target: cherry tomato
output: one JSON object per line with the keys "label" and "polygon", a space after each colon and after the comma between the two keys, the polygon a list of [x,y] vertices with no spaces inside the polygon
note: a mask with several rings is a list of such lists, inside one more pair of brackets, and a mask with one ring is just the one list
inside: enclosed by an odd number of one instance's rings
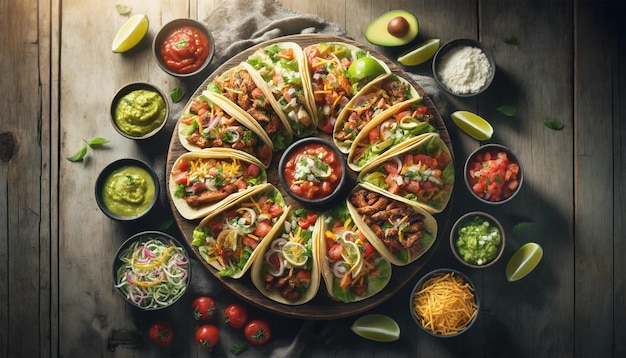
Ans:
{"label": "cherry tomato", "polygon": [[216,310],[216,305],[215,301],[211,298],[206,296],[200,296],[195,299],[192,303],[193,315],[196,320],[209,320],[214,318]]}
{"label": "cherry tomato", "polygon": [[159,346],[163,346],[167,345],[172,342],[174,336],[174,332],[172,327],[167,323],[163,321],[159,321],[151,325],[149,329],[149,337],[151,341],[155,344]]}
{"label": "cherry tomato", "polygon": [[206,348],[210,349],[214,347],[218,343],[219,339],[219,332],[217,328],[213,325],[209,324],[205,324],[198,327],[195,333],[195,338],[196,342]]}
{"label": "cherry tomato", "polygon": [[245,325],[248,320],[248,314],[246,308],[239,304],[234,303],[227,306],[223,313],[223,317],[224,323],[228,324],[234,328],[241,328]]}
{"label": "cherry tomato", "polygon": [[271,337],[271,328],[268,323],[262,320],[253,320],[246,324],[244,329],[244,333],[246,340],[252,344],[261,345],[267,342]]}

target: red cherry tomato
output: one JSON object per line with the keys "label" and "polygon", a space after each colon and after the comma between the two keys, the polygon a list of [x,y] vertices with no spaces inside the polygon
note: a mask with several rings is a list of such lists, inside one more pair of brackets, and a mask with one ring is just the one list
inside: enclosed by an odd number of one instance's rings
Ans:
{"label": "red cherry tomato", "polygon": [[261,345],[266,343],[271,337],[271,328],[268,323],[262,320],[253,320],[246,324],[244,329],[244,333],[246,340],[252,344],[257,345]]}
{"label": "red cherry tomato", "polygon": [[215,302],[212,298],[205,296],[200,296],[195,299],[192,303],[193,315],[196,320],[209,320],[214,318],[216,310],[216,306]]}
{"label": "red cherry tomato", "polygon": [[163,346],[167,345],[172,342],[174,336],[174,332],[172,327],[167,323],[163,321],[159,321],[151,325],[149,329],[149,337],[151,341],[155,344],[159,346]]}
{"label": "red cherry tomato", "polygon": [[219,332],[217,328],[213,325],[209,324],[205,324],[198,327],[195,333],[195,339],[197,343],[208,349],[212,349],[219,341]]}
{"label": "red cherry tomato", "polygon": [[246,308],[239,304],[231,304],[226,307],[223,313],[223,317],[224,323],[228,324],[234,328],[242,328],[247,323],[248,319],[248,314]]}

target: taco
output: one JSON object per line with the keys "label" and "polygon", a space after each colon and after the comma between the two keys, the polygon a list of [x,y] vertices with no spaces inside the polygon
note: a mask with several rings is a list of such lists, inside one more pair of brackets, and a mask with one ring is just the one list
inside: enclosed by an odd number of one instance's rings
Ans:
{"label": "taco", "polygon": [[360,227],[373,246],[388,260],[393,264],[399,266],[404,266],[416,260],[428,250],[434,242],[437,235],[437,221],[423,209],[415,204],[409,204],[382,193],[358,186],[349,195],[347,206],[358,227]]}
{"label": "taco", "polygon": [[398,148],[390,151],[373,162],[361,171],[357,179],[363,186],[374,190],[386,192],[399,199],[409,203],[416,203],[430,213],[438,213],[444,210],[448,203],[452,194],[455,178],[454,164],[450,151],[438,134],[432,133],[409,141]]}
{"label": "taco", "polygon": [[430,114],[428,108],[422,104],[421,98],[416,98],[411,100],[403,102],[389,108],[379,115],[373,120],[358,134],[351,147],[348,155],[347,162],[348,166],[355,171],[360,171],[368,164],[385,153],[401,145],[407,141],[419,135],[437,131],[433,125],[434,116]]}
{"label": "taco", "polygon": [[319,267],[317,263],[318,249],[314,239],[319,227],[318,213],[302,208],[288,211],[286,219],[276,236],[264,246],[264,250],[260,252],[252,265],[251,272],[252,282],[263,295],[277,302],[289,305],[296,305],[308,302],[317,294],[320,282],[320,276]]}
{"label": "taco", "polygon": [[263,250],[263,244],[270,241],[281,227],[288,209],[281,194],[273,185],[268,183],[257,186],[246,195],[224,206],[203,219],[193,231],[193,240],[191,244],[208,264],[218,270],[220,275],[237,279],[242,277],[246,272],[259,252]]}
{"label": "taco", "polygon": [[260,126],[252,122],[237,109],[226,102],[206,92],[192,100],[184,113],[178,121],[178,132],[180,141],[184,148],[190,151],[212,148],[229,148],[239,150],[251,154],[259,159],[265,168],[269,167],[272,157],[273,145],[270,139]]}
{"label": "taco", "polygon": [[250,121],[258,124],[267,134],[273,144],[273,150],[283,150],[292,140],[292,131],[288,121],[281,116],[275,109],[273,97],[266,95],[266,86],[262,81],[258,81],[256,76],[254,76],[254,69],[246,63],[242,63],[234,67],[215,77],[207,86],[207,91],[215,94],[224,100],[228,101],[235,107],[241,110]]}
{"label": "taco", "polygon": [[338,149],[347,155],[351,146],[359,132],[363,130],[365,126],[379,114],[390,107],[400,103],[411,99],[420,98],[420,96],[415,88],[407,81],[401,77],[395,74],[390,74],[381,76],[369,83],[351,99],[341,112],[334,127],[333,134],[333,140]]}
{"label": "taco", "polygon": [[382,256],[369,241],[365,234],[356,225],[344,201],[343,203],[334,209],[323,214],[318,238],[319,252],[319,264],[327,289],[328,295],[333,299],[347,303],[360,301],[370,297],[384,289],[390,280],[392,271],[390,262]]}
{"label": "taco", "polygon": [[247,153],[231,149],[219,148],[210,148],[203,151],[188,152],[182,155],[174,162],[170,176],[168,185],[172,202],[180,214],[185,218],[190,220],[206,216],[223,205],[244,195],[256,186],[267,182],[267,174],[261,162],[253,156]]}
{"label": "taco", "polygon": [[[351,79],[348,74],[349,64],[362,57],[371,57],[368,52],[353,45],[340,42],[323,42],[304,48],[305,62],[305,80],[308,87],[312,92],[310,107],[314,110],[317,120],[318,128],[327,133],[331,133],[339,114],[352,97],[366,84],[374,78],[367,77],[360,80]],[[376,59],[387,73],[391,73],[388,66],[382,61]]]}
{"label": "taco", "polygon": [[267,96],[273,99],[272,104],[277,112],[290,127],[295,136],[302,137],[313,134],[317,129],[316,117],[310,106],[312,93],[306,86],[303,76],[305,66],[303,53],[301,47],[293,42],[279,42],[255,51],[246,61],[255,71],[250,71],[257,83],[264,83],[263,89],[267,91]]}

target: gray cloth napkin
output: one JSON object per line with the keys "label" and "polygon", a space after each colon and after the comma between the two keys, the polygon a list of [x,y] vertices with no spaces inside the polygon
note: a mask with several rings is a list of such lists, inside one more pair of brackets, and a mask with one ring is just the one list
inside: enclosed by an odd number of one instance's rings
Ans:
{"label": "gray cloth napkin", "polygon": [[[272,0],[232,0],[224,3],[203,21],[209,27],[215,40],[215,58],[206,71],[206,75],[181,84],[186,95],[180,102],[172,105],[168,124],[165,130],[151,142],[146,144],[146,150],[153,154],[153,166],[157,172],[161,181],[161,204],[164,216],[171,216],[171,210],[165,184],[165,155],[178,118],[190,96],[204,81],[208,75],[233,56],[252,46],[277,37],[297,34],[318,33],[337,36],[350,37],[347,33],[338,26],[317,16],[301,14],[286,8]],[[261,346],[249,346],[243,357],[291,357],[310,356],[312,352],[334,353],[345,352],[347,342],[355,342],[349,328],[350,319],[331,321],[303,321],[260,312],[271,321],[275,335],[268,344]],[[173,321],[185,321],[180,317],[191,317],[188,311],[191,300],[199,295],[209,295],[215,299],[221,312],[230,303],[239,301],[207,273],[199,262],[192,260],[192,282],[185,301],[179,303],[174,311],[170,312]],[[212,352],[211,356],[236,356],[229,351],[232,345],[245,342],[241,330],[223,329],[218,349]],[[425,91],[440,107],[445,101],[432,77],[410,74]],[[153,230],[156,220],[165,220],[161,217],[148,223]],[[169,231],[178,229],[173,224]],[[258,308],[250,308],[257,312]],[[180,234],[172,232],[175,236]]]}

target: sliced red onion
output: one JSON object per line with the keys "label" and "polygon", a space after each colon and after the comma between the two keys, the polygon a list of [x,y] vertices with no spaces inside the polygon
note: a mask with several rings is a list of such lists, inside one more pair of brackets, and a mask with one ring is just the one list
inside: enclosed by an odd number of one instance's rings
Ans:
{"label": "sliced red onion", "polygon": [[342,260],[338,260],[333,266],[333,272],[334,276],[338,278],[342,278],[345,274],[347,270],[345,266],[344,265],[345,262]]}

